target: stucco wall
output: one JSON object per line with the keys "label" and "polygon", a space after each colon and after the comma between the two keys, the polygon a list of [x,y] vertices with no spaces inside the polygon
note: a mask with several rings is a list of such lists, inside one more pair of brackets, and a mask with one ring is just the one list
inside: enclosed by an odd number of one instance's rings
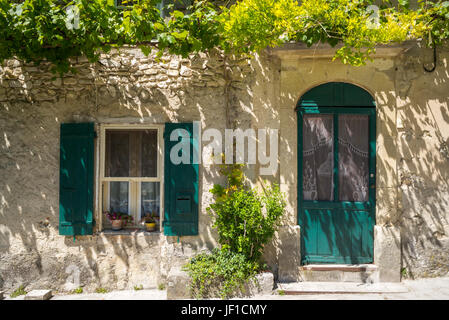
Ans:
{"label": "stucco wall", "polygon": [[[275,177],[259,177],[259,164],[249,166],[246,173],[254,185],[261,185],[263,179],[279,182],[289,202],[283,225],[296,225],[297,128],[295,106],[302,94],[316,85],[330,81],[343,81],[362,86],[376,98],[377,106],[377,225],[399,227],[401,236],[396,240],[402,245],[402,263],[409,275],[417,277],[448,273],[449,264],[448,186],[449,84],[448,48],[438,50],[438,65],[434,73],[423,72],[422,62],[432,62],[432,52],[412,44],[380,55],[363,67],[346,66],[337,61],[332,62],[327,49],[268,51],[250,61],[230,59],[218,52],[193,56],[189,59],[165,56],[158,62],[141,54],[139,50],[130,48],[102,56],[98,63],[92,64],[81,58],[73,62],[78,73],[61,78],[48,72],[48,65],[34,66],[11,60],[0,68],[0,286],[9,291],[24,283],[29,288],[46,287],[63,290],[72,264],[80,270],[81,284],[92,290],[98,287],[112,288],[153,287],[164,282],[171,268],[178,266],[196,251],[216,246],[216,234],[205,210],[212,198],[209,189],[222,180],[215,165],[200,165],[200,236],[194,237],[168,238],[161,234],[146,235],[142,234],[115,236],[102,234],[74,239],[58,235],[59,151],[59,127],[62,122],[94,121],[98,123],[157,123],[200,120],[203,128],[269,128],[279,130],[279,166]],[[277,237],[267,249],[265,258],[276,273],[282,249],[282,237]]]}
{"label": "stucco wall", "polygon": [[[8,61],[0,70],[0,121],[1,135],[0,178],[0,287],[10,290],[23,284],[30,288],[48,287],[63,290],[68,277],[73,274],[73,264],[80,270],[81,283],[88,291],[100,287],[109,288],[156,287],[158,283],[163,283],[171,268],[178,267],[195,251],[216,247],[215,233],[210,227],[211,221],[205,210],[213,197],[209,192],[214,183],[222,182],[216,165],[202,165],[200,171],[200,197],[199,236],[171,239],[162,234],[112,235],[99,234],[89,237],[63,237],[58,234],[59,202],[59,125],[65,122],[125,123],[129,124],[201,121],[202,125],[222,130],[227,126],[227,113],[240,113],[240,100],[249,97],[245,83],[249,83],[249,77],[241,77],[242,73],[251,74],[251,68],[246,60],[234,60],[229,64],[219,52],[192,56],[190,60],[165,56],[157,63],[152,56],[146,57],[137,49],[128,48],[101,57],[98,63],[92,64],[81,58],[73,63],[78,73],[61,77],[50,73],[48,65],[34,66],[17,61]],[[233,119],[244,119],[234,115]]]}
{"label": "stucco wall", "polygon": [[449,271],[449,217],[447,187],[448,162],[447,145],[449,137],[449,76],[448,67],[449,57],[448,46],[437,49],[437,67],[433,73],[424,72],[423,63],[429,70],[433,61],[433,49],[423,48],[418,43],[407,43],[399,47],[381,48],[373,61],[362,67],[351,67],[330,59],[331,50],[326,45],[307,50],[302,46],[272,51],[280,60],[280,78],[279,101],[281,138],[280,151],[280,181],[282,189],[289,195],[289,210],[288,217],[290,224],[297,222],[296,196],[297,156],[296,152],[297,136],[297,122],[294,108],[301,95],[314,86],[327,82],[338,81],[356,84],[370,92],[376,101],[377,124],[376,187],[376,225],[397,228],[399,232],[396,241],[402,252],[402,276],[417,277],[443,275]]}

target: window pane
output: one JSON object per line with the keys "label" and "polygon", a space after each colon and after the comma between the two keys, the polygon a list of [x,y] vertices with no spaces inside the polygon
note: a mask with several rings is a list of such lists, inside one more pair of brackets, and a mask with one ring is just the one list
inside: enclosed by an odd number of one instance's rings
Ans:
{"label": "window pane", "polygon": [[369,120],[368,115],[340,115],[338,120],[339,124],[338,150],[339,158],[339,199],[343,201],[368,201],[369,161]]}
{"label": "window pane", "polygon": [[332,201],[334,197],[333,194],[333,179],[334,157],[333,115],[305,115],[303,123],[303,194],[304,200],[315,200]]}
{"label": "window pane", "polygon": [[117,131],[108,130],[106,133],[106,163],[105,170],[106,168],[105,176],[110,177],[126,177],[130,176],[130,143],[129,145],[130,138],[129,133],[121,131]]}
{"label": "window pane", "polygon": [[105,177],[157,177],[158,143],[158,132],[155,128],[150,130],[106,130],[106,152]]}
{"label": "window pane", "polygon": [[141,172],[140,177],[157,177],[157,130],[147,130],[142,132],[141,139]]}
{"label": "window pane", "polygon": [[123,213],[129,214],[129,205],[128,201],[129,197],[128,198],[129,190],[129,182],[109,182],[110,198],[110,212],[114,212]]}
{"label": "window pane", "polygon": [[141,219],[146,215],[152,215],[158,217],[160,216],[160,182],[141,182]]}

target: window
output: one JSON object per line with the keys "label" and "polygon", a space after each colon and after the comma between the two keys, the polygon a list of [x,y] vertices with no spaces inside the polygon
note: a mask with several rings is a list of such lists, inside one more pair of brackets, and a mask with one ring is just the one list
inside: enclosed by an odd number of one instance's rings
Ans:
{"label": "window", "polygon": [[104,212],[117,212],[133,216],[133,223],[127,225],[127,228],[143,227],[142,222],[145,215],[153,215],[159,224],[162,210],[162,149],[162,126],[136,126],[104,125],[101,129],[101,172],[100,176],[101,188],[102,225],[103,229],[109,229],[111,225]]}

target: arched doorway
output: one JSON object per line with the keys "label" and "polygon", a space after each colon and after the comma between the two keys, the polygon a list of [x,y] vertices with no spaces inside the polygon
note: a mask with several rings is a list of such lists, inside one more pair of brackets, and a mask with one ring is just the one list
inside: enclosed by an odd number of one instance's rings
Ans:
{"label": "arched doorway", "polygon": [[303,95],[298,102],[297,108],[298,122],[298,222],[301,228],[301,264],[326,263],[341,264],[373,263],[373,234],[375,219],[376,123],[374,98],[365,90],[352,84],[339,82],[331,82],[314,87]]}

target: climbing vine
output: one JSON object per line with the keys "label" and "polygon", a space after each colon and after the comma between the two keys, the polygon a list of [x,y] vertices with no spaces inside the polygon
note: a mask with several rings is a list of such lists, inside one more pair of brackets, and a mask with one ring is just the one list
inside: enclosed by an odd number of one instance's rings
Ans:
{"label": "climbing vine", "polygon": [[420,1],[412,10],[408,0],[400,0],[396,6],[385,0],[382,6],[374,6],[380,1],[366,0],[304,0],[299,3],[295,0],[251,0],[229,1],[194,0],[185,12],[171,10],[166,18],[161,18],[159,0],[121,0],[122,7],[116,7],[113,0],[0,0],[0,62],[15,57],[25,61],[38,63],[45,60],[53,63],[55,72],[64,73],[70,71],[70,58],[84,55],[92,62],[97,60],[101,52],[108,52],[111,48],[126,45],[139,46],[146,55],[156,48],[159,55],[166,51],[185,57],[192,53],[218,48],[237,54],[253,54],[267,47],[276,47],[288,42],[303,42],[310,46],[317,43],[327,43],[333,46],[341,44],[336,50],[335,58],[352,65],[362,65],[374,53],[376,45],[415,39],[424,39],[426,44],[439,45],[449,38],[449,1]]}

